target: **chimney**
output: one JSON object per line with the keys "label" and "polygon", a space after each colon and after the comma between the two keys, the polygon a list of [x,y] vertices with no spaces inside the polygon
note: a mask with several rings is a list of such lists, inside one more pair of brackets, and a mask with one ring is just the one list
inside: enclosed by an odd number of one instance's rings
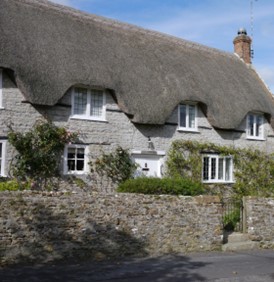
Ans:
{"label": "chimney", "polygon": [[240,28],[237,36],[233,41],[234,47],[234,52],[242,59],[243,59],[246,64],[251,64],[251,45],[252,39],[248,36],[246,31],[244,28]]}

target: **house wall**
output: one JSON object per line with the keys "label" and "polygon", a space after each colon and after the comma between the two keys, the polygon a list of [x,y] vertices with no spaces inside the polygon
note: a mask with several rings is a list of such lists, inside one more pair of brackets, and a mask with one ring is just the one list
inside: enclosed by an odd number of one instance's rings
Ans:
{"label": "house wall", "polygon": [[[41,114],[31,105],[24,102],[24,97],[20,91],[8,76],[4,71],[3,74],[3,79],[2,100],[3,108],[0,109],[0,138],[6,141],[10,126],[16,131],[24,132],[29,130],[32,127],[36,120],[43,118]],[[5,170],[5,175],[8,176],[10,175],[10,163],[14,155],[14,151],[11,145],[7,141],[6,147]]]}
{"label": "house wall", "polygon": [[[0,138],[6,138],[8,130],[8,125],[12,125],[14,130],[25,131],[30,129],[37,119],[49,118],[58,126],[63,126],[74,132],[78,132],[82,142],[89,145],[89,151],[90,159],[94,159],[100,155],[102,151],[108,152],[119,146],[132,150],[148,150],[148,136],[150,136],[156,151],[163,151],[167,153],[172,141],[179,139],[188,140],[194,140],[202,142],[211,142],[221,145],[258,148],[263,151],[268,152],[273,152],[274,144],[274,134],[273,130],[267,122],[265,125],[265,131],[266,141],[261,141],[247,140],[245,134],[245,119],[236,131],[229,131],[217,130],[212,127],[200,109],[198,109],[198,132],[186,132],[177,130],[178,116],[176,107],[164,125],[149,125],[133,124],[125,114],[118,107],[110,93],[106,94],[106,121],[95,121],[70,118],[71,110],[71,96],[69,92],[61,99],[57,105],[50,107],[33,106],[24,102],[24,97],[20,91],[4,72],[3,77],[3,103],[4,109],[0,110]],[[12,157],[12,149],[7,145],[7,159],[6,170],[8,174],[8,164]]]}

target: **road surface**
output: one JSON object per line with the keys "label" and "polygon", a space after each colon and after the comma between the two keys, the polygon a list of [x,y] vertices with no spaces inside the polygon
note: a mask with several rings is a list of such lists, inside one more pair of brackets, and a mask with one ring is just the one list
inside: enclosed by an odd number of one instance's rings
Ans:
{"label": "road surface", "polygon": [[203,253],[187,255],[170,255],[154,258],[145,258],[111,261],[113,262],[72,262],[64,264],[39,265],[31,266],[17,266],[0,268],[0,282],[30,282],[37,281],[41,282],[50,281],[57,281],[76,282],[89,281],[142,282],[148,281],[165,282],[179,282],[208,281],[227,282],[234,281],[263,282],[274,281],[274,250],[261,250],[259,251],[254,251],[234,253],[223,253],[219,252],[209,253]]}

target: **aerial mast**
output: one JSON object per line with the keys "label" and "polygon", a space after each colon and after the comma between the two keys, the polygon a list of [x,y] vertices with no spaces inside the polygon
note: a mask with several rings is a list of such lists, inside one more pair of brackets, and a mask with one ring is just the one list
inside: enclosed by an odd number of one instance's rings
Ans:
{"label": "aerial mast", "polygon": [[254,1],[258,1],[256,0],[250,0],[250,21],[251,37],[252,40],[251,45],[251,56],[253,59],[254,55],[253,43],[254,39]]}

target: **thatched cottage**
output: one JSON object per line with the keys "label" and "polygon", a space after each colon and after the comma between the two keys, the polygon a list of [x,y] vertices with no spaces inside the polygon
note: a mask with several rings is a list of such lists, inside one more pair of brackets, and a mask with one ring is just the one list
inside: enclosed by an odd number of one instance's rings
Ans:
{"label": "thatched cottage", "polygon": [[[250,63],[250,39],[244,29],[240,30],[234,41],[235,54],[221,51],[171,36],[97,16],[81,12],[43,0],[0,0],[0,134],[1,176],[8,174],[8,164],[12,158],[10,147],[7,143],[7,125],[11,123],[15,130],[25,131],[32,127],[37,119],[48,118],[56,124],[80,133],[80,144],[68,144],[64,152],[63,167],[63,174],[84,174],[88,172],[88,161],[99,155],[101,151],[109,151],[119,146],[130,149],[133,157],[147,175],[161,176],[164,160],[172,141],[178,139],[208,141],[218,144],[245,147],[253,146],[268,152],[273,151],[274,139],[274,106],[272,96]],[[218,154],[206,155],[203,176],[205,182],[233,182],[233,161],[228,157],[218,161]],[[213,162],[222,165],[224,172],[217,180],[217,173],[211,173],[218,167],[211,165]]]}

